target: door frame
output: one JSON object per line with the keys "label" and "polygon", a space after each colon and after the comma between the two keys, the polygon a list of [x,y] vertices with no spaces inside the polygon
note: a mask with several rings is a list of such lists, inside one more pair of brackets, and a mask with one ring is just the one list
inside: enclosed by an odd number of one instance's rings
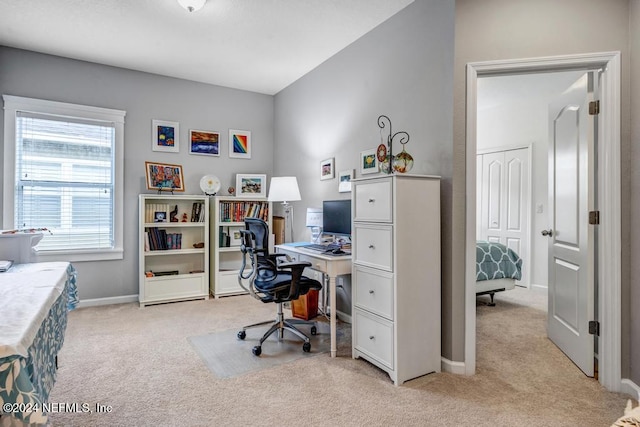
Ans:
{"label": "door frame", "polygon": [[609,391],[620,391],[623,387],[621,374],[621,225],[620,162],[620,97],[621,75],[620,52],[602,52],[585,54],[468,63],[466,71],[466,145],[465,272],[465,375],[474,375],[476,366],[476,306],[475,283],[476,202],[476,171],[477,81],[479,77],[509,74],[524,74],[553,71],[602,70],[601,103],[598,131],[598,170],[597,183],[598,187],[597,204],[601,213],[601,221],[598,227],[598,238],[599,252],[609,256],[598,257],[598,312],[600,316],[600,336],[598,340],[599,382]]}

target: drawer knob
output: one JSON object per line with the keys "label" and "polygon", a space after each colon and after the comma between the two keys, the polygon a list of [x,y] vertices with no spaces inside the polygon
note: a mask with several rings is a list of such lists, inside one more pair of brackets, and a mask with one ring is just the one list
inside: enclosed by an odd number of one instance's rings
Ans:
{"label": "drawer knob", "polygon": [[374,203],[375,201],[375,199],[373,198],[369,198],[368,201],[370,203]]}
{"label": "drawer knob", "polygon": [[369,290],[369,294],[374,294],[374,290]]}
{"label": "drawer knob", "polygon": [[369,337],[370,340],[374,340],[375,338],[376,337],[372,335],[370,336]]}
{"label": "drawer knob", "polygon": [[367,247],[370,249],[374,249],[376,247],[372,244],[371,244]]}

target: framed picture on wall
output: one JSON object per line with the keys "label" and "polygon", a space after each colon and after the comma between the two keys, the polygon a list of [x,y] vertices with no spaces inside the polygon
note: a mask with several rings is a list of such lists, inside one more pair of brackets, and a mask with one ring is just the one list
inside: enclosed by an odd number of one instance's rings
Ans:
{"label": "framed picture on wall", "polygon": [[360,173],[364,175],[364,174],[368,174],[377,173],[379,169],[378,161],[376,157],[376,149],[371,149],[369,150],[365,150],[360,153]]}
{"label": "framed picture on wall", "polygon": [[229,132],[229,157],[234,158],[251,159],[251,132],[247,131],[230,129]]}
{"label": "framed picture on wall", "polygon": [[262,198],[266,197],[266,174],[236,174],[236,194],[238,197],[253,198]]}
{"label": "framed picture on wall", "polygon": [[184,183],[182,165],[159,163],[146,161],[145,165],[146,185],[148,190],[169,191],[185,191]]}
{"label": "framed picture on wall", "polygon": [[152,151],[169,152],[179,152],[179,123],[170,121],[157,120],[153,119],[152,122]]}
{"label": "framed picture on wall", "polygon": [[199,130],[190,130],[189,134],[190,136],[190,153],[193,154],[215,156],[220,156],[220,141],[219,139],[220,135],[218,132]]}
{"label": "framed picture on wall", "polygon": [[332,179],[335,177],[334,166],[334,158],[332,158],[321,161],[320,166],[320,179],[323,180]]}
{"label": "framed picture on wall", "polygon": [[351,181],[354,177],[354,171],[352,168],[351,170],[341,171],[339,174],[339,187],[338,191],[341,192],[350,192],[351,190]]}

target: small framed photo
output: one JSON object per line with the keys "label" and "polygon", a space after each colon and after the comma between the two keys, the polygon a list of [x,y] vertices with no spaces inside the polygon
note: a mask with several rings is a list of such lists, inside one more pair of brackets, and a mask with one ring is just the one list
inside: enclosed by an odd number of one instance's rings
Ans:
{"label": "small framed photo", "polygon": [[247,131],[230,129],[229,132],[229,157],[234,158],[251,159],[251,132]]}
{"label": "small framed photo", "polygon": [[230,246],[240,246],[242,242],[242,236],[241,232],[242,228],[240,227],[229,227],[229,233],[230,237],[229,242]]}
{"label": "small framed photo", "polygon": [[351,181],[354,177],[354,171],[352,168],[351,170],[341,171],[339,174],[339,187],[338,191],[341,192],[350,192],[351,190]]}
{"label": "small framed photo", "polygon": [[334,158],[330,158],[330,159],[323,160],[320,164],[320,179],[323,180],[332,179],[335,177],[334,166]]}
{"label": "small framed photo", "polygon": [[175,122],[159,120],[152,120],[152,151],[169,152],[179,152],[179,123]]}
{"label": "small framed photo", "polygon": [[181,192],[185,190],[184,183],[182,166],[174,164],[158,163],[146,161],[145,165],[146,185],[148,190],[169,191],[177,191]]}
{"label": "small framed photo", "polygon": [[262,198],[266,197],[266,174],[236,174],[236,194],[238,197],[253,198]]}
{"label": "small framed photo", "polygon": [[379,172],[379,167],[378,162],[376,156],[376,149],[371,149],[369,150],[365,150],[360,153],[360,173],[364,175],[365,174],[370,174]]}
{"label": "small framed photo", "polygon": [[198,130],[190,130],[189,134],[190,136],[190,153],[199,155],[220,156],[220,148],[219,133],[210,131]]}
{"label": "small framed photo", "polygon": [[154,214],[154,222],[166,222],[166,212],[162,211],[156,211]]}

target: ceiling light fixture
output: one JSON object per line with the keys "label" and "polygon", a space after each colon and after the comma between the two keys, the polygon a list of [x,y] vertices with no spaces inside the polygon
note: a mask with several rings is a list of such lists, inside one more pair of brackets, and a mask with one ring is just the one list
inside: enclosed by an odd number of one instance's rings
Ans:
{"label": "ceiling light fixture", "polygon": [[203,7],[206,2],[206,0],[177,0],[180,5],[185,9],[190,12],[198,11],[199,10]]}

